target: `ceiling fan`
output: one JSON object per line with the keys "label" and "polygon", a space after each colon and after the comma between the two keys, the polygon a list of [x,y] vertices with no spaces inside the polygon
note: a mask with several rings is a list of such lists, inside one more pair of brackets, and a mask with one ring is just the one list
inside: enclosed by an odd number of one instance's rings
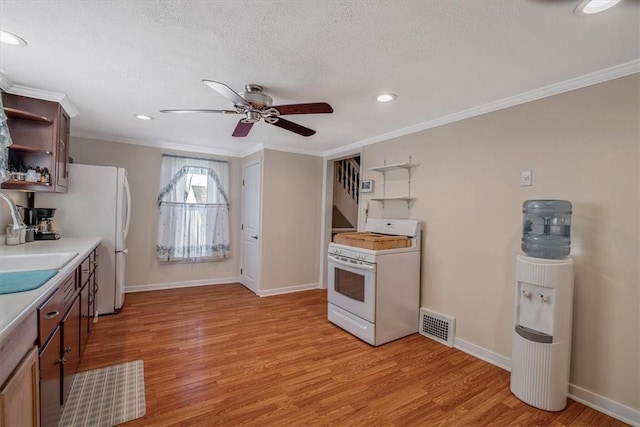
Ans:
{"label": "ceiling fan", "polygon": [[205,84],[234,103],[235,110],[189,109],[181,109],[159,110],[163,113],[209,113],[232,114],[241,114],[246,117],[240,119],[233,132],[232,137],[246,137],[254,124],[261,120],[267,123],[298,134],[307,137],[317,133],[313,130],[283,118],[284,115],[332,113],[334,109],[326,102],[281,105],[273,106],[271,97],[263,92],[263,87],[255,84],[246,84],[244,92],[237,93],[227,85],[219,82],[208,80],[202,80]]}

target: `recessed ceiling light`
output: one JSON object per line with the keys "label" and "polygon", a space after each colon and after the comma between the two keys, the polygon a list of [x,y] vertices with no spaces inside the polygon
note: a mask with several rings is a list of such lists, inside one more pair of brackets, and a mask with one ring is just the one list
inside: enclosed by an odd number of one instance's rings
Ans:
{"label": "recessed ceiling light", "polygon": [[13,46],[25,46],[28,44],[25,40],[18,36],[0,29],[0,41],[1,43]]}
{"label": "recessed ceiling light", "polygon": [[140,120],[147,121],[154,120],[154,118],[152,116],[139,114],[134,114],[134,117]]}
{"label": "recessed ceiling light", "polygon": [[376,100],[379,102],[388,102],[392,101],[398,97],[394,94],[390,93],[383,93],[385,94],[380,94],[376,96]]}
{"label": "recessed ceiling light", "polygon": [[597,13],[602,12],[618,4],[622,0],[582,0],[578,5],[574,11],[576,14],[583,15],[589,15]]}

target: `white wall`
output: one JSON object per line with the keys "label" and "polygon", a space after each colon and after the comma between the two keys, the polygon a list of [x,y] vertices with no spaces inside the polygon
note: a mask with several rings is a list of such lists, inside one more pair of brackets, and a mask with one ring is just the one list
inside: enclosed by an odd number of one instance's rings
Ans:
{"label": "white wall", "polygon": [[[5,244],[5,234],[6,228],[8,224],[14,222],[11,216],[10,209],[8,203],[4,200],[0,198],[0,245]],[[27,205],[27,200],[26,193],[20,191],[0,190],[18,205],[25,206]],[[22,215],[24,214],[22,209],[18,209],[20,214]]]}
{"label": "white wall", "polygon": [[[206,284],[231,281],[239,278],[240,260],[241,164],[238,158],[229,158],[230,184],[230,229],[231,253],[229,258],[221,261],[201,263],[173,264],[157,263],[155,250],[158,216],[159,171],[163,152],[204,157],[202,154],[184,153],[141,146],[71,137],[70,156],[78,163],[123,167],[127,169],[132,196],[132,216],[129,236],[127,241],[128,251],[125,282],[127,291],[131,291],[194,284]],[[71,177],[69,185],[73,185]]]}
{"label": "white wall", "polygon": [[[514,309],[515,257],[520,251],[522,204],[527,199],[553,198],[570,200],[574,204],[571,257],[575,260],[575,279],[571,384],[640,411],[640,247],[640,75],[636,74],[608,82],[368,146],[363,151],[363,179],[376,179],[376,193],[362,196],[361,219],[369,197],[381,195],[381,174],[365,170],[370,167],[406,161],[410,155],[420,166],[413,170],[412,192],[418,199],[408,208],[405,202],[387,202],[385,210],[376,202],[369,201],[370,217],[406,217],[422,221],[424,229],[421,305],[457,318],[457,337],[510,359]],[[405,172],[388,173],[387,194],[406,194]],[[520,172],[533,170],[533,187],[520,187]]]}
{"label": "white wall", "polygon": [[308,285],[317,286],[319,274],[319,246],[321,219],[322,164],[323,160],[319,157],[264,149],[263,169],[262,210],[262,277],[260,283],[261,291],[287,287]]}

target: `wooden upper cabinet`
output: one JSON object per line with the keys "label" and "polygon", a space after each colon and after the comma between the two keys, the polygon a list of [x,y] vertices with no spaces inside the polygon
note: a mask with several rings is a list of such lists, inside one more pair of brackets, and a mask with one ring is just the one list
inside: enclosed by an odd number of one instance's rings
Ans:
{"label": "wooden upper cabinet", "polygon": [[68,177],[69,140],[70,136],[70,120],[69,116],[62,107],[59,107],[58,115],[57,136],[57,145],[56,168],[55,177],[56,175],[56,183],[55,181],[56,191],[60,192],[64,187],[64,192],[66,192]]}
{"label": "wooden upper cabinet", "polygon": [[18,166],[47,168],[49,175],[49,182],[35,182],[20,180],[10,180],[1,184],[3,189],[56,192],[66,192],[67,188],[69,144],[70,118],[59,103],[55,102],[6,93],[1,94],[10,134],[13,143],[9,148],[9,165]]}

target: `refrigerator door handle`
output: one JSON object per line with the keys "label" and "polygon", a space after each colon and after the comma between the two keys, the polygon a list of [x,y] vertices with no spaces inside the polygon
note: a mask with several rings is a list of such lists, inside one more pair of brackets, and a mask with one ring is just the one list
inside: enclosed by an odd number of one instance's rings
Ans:
{"label": "refrigerator door handle", "polygon": [[123,232],[123,245],[125,240],[126,241],[129,230],[131,213],[131,198],[130,187],[127,178],[125,174],[124,181],[124,185],[126,193],[127,201],[127,210],[126,221]]}
{"label": "refrigerator door handle", "polygon": [[121,253],[128,254],[129,250],[128,252],[128,249],[124,249],[120,251],[116,251],[116,253]]}

